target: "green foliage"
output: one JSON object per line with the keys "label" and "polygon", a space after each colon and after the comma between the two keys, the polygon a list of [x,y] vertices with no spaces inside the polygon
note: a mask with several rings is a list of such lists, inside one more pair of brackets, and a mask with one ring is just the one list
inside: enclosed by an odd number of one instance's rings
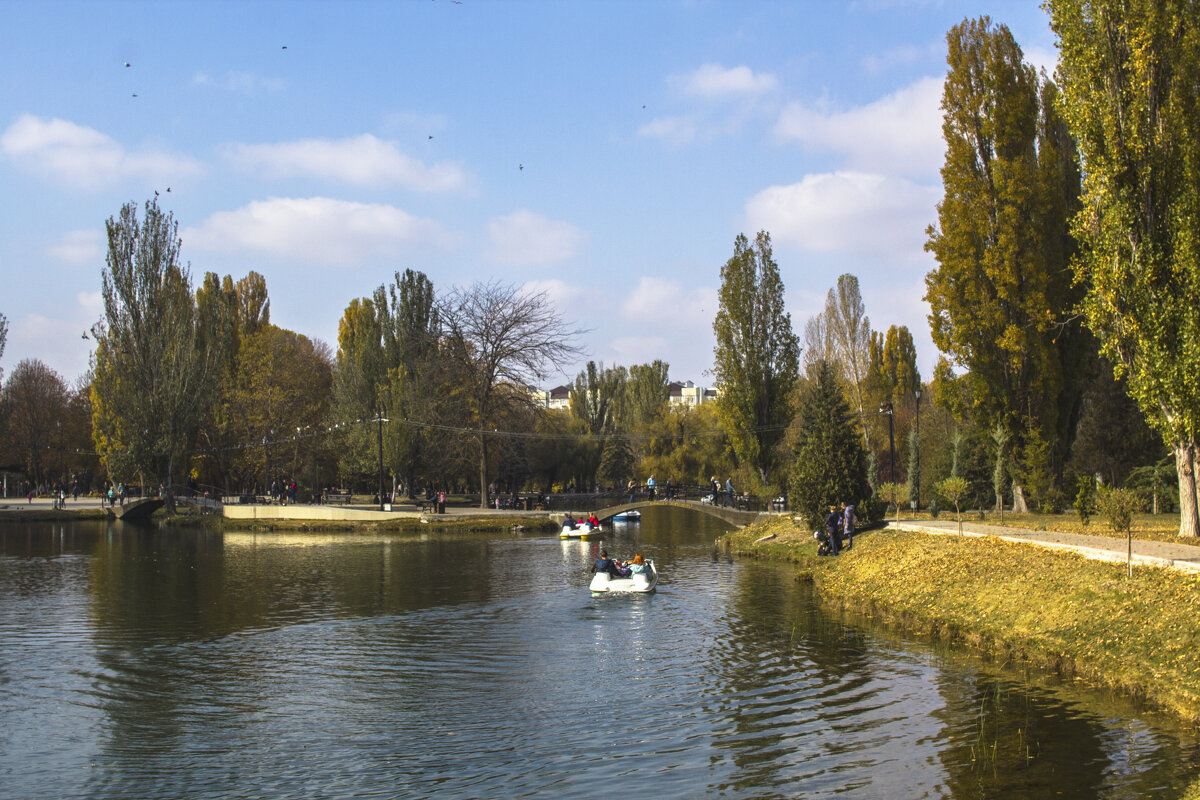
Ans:
{"label": "green foliage", "polygon": [[965,478],[955,475],[951,475],[936,484],[935,490],[950,503],[954,505],[961,533],[962,511],[962,506],[969,496],[970,484]]}
{"label": "green foliage", "polygon": [[722,268],[718,310],[713,324],[716,341],[713,374],[722,391],[716,403],[718,414],[739,459],[753,469],[762,485],[769,485],[777,459],[776,447],[791,416],[790,395],[798,377],[799,344],[785,308],[783,283],[772,255],[770,235],[760,230],[753,245],[740,233],[735,242],[734,254]]}
{"label": "green foliage", "polygon": [[921,475],[919,459],[919,450],[920,444],[916,429],[912,428],[909,432],[908,442],[909,459],[907,469],[907,494],[910,501],[919,500]]}
{"label": "green foliage", "polygon": [[1090,516],[1096,511],[1097,503],[1097,489],[1095,479],[1091,476],[1084,476],[1078,477],[1076,494],[1073,506],[1082,525],[1086,527],[1090,520]]}
{"label": "green foliage", "polygon": [[947,144],[942,180],[945,193],[926,246],[939,263],[926,279],[934,343],[967,371],[955,380],[939,368],[936,401],[982,428],[1001,423],[1022,437],[1029,429],[1053,444],[1050,474],[1057,476],[1070,443],[1086,341],[1071,313],[1078,296],[1066,267],[1073,251],[1065,219],[1077,206],[1079,178],[1073,145],[1058,115],[1052,84],[1040,81],[1007,27],[983,18],[963,22],[947,34],[949,67],[943,97],[943,136]]}
{"label": "green foliage", "polygon": [[1099,510],[1108,520],[1112,529],[1117,532],[1130,532],[1133,514],[1139,508],[1140,498],[1138,491],[1131,489],[1120,489],[1109,487],[1102,487],[1096,494],[1096,503]]}
{"label": "green foliage", "polygon": [[811,526],[822,520],[829,505],[844,502],[850,502],[869,496],[870,489],[866,479],[866,459],[861,440],[855,429],[853,416],[830,365],[823,361],[816,369],[816,378],[802,399],[800,429],[789,482],[789,497],[792,507],[802,512]]}
{"label": "green foliage", "polygon": [[[197,430],[215,399],[233,330],[233,319],[223,302],[199,304],[192,294],[189,271],[179,263],[180,243],[174,218],[149,201],[140,224],[134,203],[125,204],[118,218],[110,218],[106,225],[108,245],[101,286],[105,310],[104,321],[92,330],[98,340],[92,389],[94,441],[112,475],[121,480],[132,476],[131,470],[144,471],[146,478],[172,483],[182,476],[185,450],[194,443]],[[167,508],[173,511],[170,495]]]}
{"label": "green foliage", "polygon": [[1076,0],[1048,0],[1052,28],[1058,39],[1065,112],[1087,168],[1083,204],[1072,229],[1085,248],[1075,263],[1077,281],[1088,289],[1081,306],[1103,352],[1127,380],[1131,396],[1180,457],[1181,533],[1194,536],[1200,531],[1194,474],[1197,439],[1200,434],[1200,396],[1194,387],[1200,366],[1200,243],[1196,222],[1200,217],[1200,106],[1196,89],[1200,79],[1200,15],[1193,0],[1131,0],[1117,5]]}
{"label": "green foliage", "polygon": [[901,506],[908,501],[908,491],[906,486],[898,483],[887,482],[879,486],[878,493],[879,498],[887,504],[895,507],[898,519]]}

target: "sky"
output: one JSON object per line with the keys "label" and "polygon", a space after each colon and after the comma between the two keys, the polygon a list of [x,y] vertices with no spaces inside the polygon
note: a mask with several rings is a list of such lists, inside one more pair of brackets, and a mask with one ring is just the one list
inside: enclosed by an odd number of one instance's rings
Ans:
{"label": "sky", "polygon": [[40,358],[70,383],[85,374],[94,342],[83,335],[100,319],[105,220],[153,197],[175,217],[194,285],[209,271],[239,279],[253,269],[266,277],[272,323],[336,346],[337,324],[348,304],[410,268],[426,273],[438,291],[491,280],[547,295],[585,354],[542,388],[571,380],[587,360],[625,366],[663,359],[672,379],[710,386],[720,271],[740,233],[770,232],[792,323],[800,337],[841,273],[857,275],[872,329],[909,326],[926,380],[939,356],[930,339],[924,277],[936,264],[922,248],[941,196],[941,96],[948,29],[981,14],[1009,27],[1031,63],[1052,73],[1057,51],[1038,1],[819,0],[417,0],[317,2],[145,2],[0,0],[0,311],[10,323],[0,367],[7,376],[21,359]]}

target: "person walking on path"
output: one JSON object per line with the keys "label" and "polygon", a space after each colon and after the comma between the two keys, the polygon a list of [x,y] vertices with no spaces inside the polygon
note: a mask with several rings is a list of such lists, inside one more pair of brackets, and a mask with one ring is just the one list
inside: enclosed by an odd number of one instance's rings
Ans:
{"label": "person walking on path", "polygon": [[646,483],[648,495],[648,499],[651,501],[655,501],[656,483],[655,476],[650,475]]}
{"label": "person walking on path", "polygon": [[842,527],[845,535],[847,551],[852,548],[853,536],[855,529],[856,518],[853,505],[842,502]]}
{"label": "person walking on path", "polygon": [[734,489],[731,476],[727,478],[725,486],[725,507],[732,507],[733,503]]}

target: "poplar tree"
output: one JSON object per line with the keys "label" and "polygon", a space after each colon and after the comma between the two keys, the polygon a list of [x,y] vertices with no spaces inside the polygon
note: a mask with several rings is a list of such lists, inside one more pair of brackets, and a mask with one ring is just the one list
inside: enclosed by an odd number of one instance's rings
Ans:
{"label": "poplar tree", "polygon": [[1078,141],[1085,172],[1083,204],[1072,229],[1085,248],[1075,264],[1077,279],[1088,287],[1082,306],[1104,354],[1115,364],[1115,374],[1126,379],[1129,392],[1174,452],[1180,491],[1180,536],[1200,536],[1196,475],[1200,432],[1200,393],[1195,388],[1200,365],[1200,161],[1200,4],[1197,0],[1127,0],[1121,3],[1048,0],[1052,28],[1058,39],[1065,114]]}
{"label": "poplar tree", "polygon": [[1041,440],[1053,441],[1051,471],[1059,477],[1078,413],[1080,363],[1077,328],[1070,315],[1077,298],[1068,267],[1071,250],[1065,219],[1076,206],[1079,180],[1073,145],[1058,114],[1053,85],[1037,77],[1007,27],[983,18],[963,22],[948,33],[948,70],[942,102],[946,160],[941,172],[944,189],[937,224],[929,227],[926,249],[934,254],[939,266],[926,277],[932,337],[938,348],[965,369],[974,403],[975,424],[984,430],[997,423],[1017,432],[1035,431]]}
{"label": "poplar tree", "polygon": [[713,324],[716,341],[713,372],[721,391],[715,407],[740,461],[750,467],[763,487],[770,486],[779,443],[791,418],[791,395],[798,378],[799,342],[792,328],[790,314],[784,311],[783,284],[773,257],[769,233],[760,230],[752,247],[743,233],[737,236],[733,255],[722,268],[718,311]]}
{"label": "poplar tree", "polygon": [[144,215],[139,223],[136,204],[128,203],[106,225],[108,248],[101,280],[105,317],[93,330],[97,340],[92,388],[94,441],[112,477],[127,480],[135,471],[163,482],[168,513],[174,513],[172,483],[183,475],[186,451],[193,444],[197,430],[215,396],[233,323],[221,302],[198,305],[192,293],[189,269],[179,261],[181,245],[173,217],[151,200],[144,206]]}

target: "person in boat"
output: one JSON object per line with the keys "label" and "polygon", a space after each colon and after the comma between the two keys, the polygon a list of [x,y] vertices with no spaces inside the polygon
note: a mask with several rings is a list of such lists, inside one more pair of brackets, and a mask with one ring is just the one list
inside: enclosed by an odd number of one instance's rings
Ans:
{"label": "person in boat", "polygon": [[643,557],[639,552],[627,566],[628,573],[631,577],[641,575],[649,577],[650,571],[649,567],[645,562]]}
{"label": "person in boat", "polygon": [[589,516],[587,520],[588,524],[594,529],[598,529],[600,526],[600,522],[593,512]]}
{"label": "person in boat", "polygon": [[615,560],[609,558],[606,550],[602,549],[600,555],[594,563],[592,569],[592,573],[597,573],[604,572],[610,575],[610,577],[621,577],[621,568]]}
{"label": "person in boat", "polygon": [[564,521],[563,526],[569,528],[574,529],[577,523],[573,516],[570,512],[567,512]]}

